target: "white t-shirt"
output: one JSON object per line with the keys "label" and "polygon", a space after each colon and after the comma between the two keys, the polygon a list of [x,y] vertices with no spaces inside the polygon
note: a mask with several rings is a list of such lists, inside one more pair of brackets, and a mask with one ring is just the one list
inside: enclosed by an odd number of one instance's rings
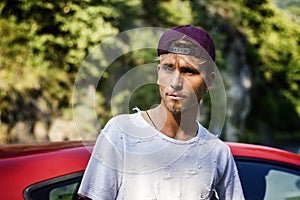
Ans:
{"label": "white t-shirt", "polygon": [[176,140],[168,137],[147,123],[139,112],[135,114],[120,115],[111,119],[99,135],[79,189],[79,194],[95,200],[188,200],[215,199],[224,199],[237,200],[244,199],[242,190],[236,166],[228,146],[198,123],[198,131],[197,136],[187,141]]}

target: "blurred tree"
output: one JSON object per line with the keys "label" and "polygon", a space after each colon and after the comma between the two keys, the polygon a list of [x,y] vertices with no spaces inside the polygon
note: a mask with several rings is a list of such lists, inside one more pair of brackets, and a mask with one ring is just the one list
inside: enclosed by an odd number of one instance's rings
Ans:
{"label": "blurred tree", "polygon": [[300,23],[300,8],[299,4],[300,4],[299,0],[287,0],[283,1],[279,0],[273,0],[274,4],[279,8],[283,10],[287,15],[287,16],[298,23]]}
{"label": "blurred tree", "polygon": [[[0,60],[0,97],[1,123],[8,125],[8,131],[19,121],[25,121],[33,127],[37,119],[42,120],[49,126],[54,118],[60,117],[71,119],[71,101],[72,87],[76,73],[87,54],[100,42],[110,36],[118,33],[118,28],[112,26],[112,22],[120,20],[123,21],[126,16],[122,9],[126,10],[130,13],[133,12],[134,2],[120,1],[114,1],[98,3],[94,3],[88,0],[83,1],[45,2],[44,1],[34,2],[23,0],[25,1],[2,1],[0,4],[0,18],[1,28],[0,33],[1,39]],[[99,108],[99,113],[104,113],[100,97]],[[17,141],[17,138],[6,137],[9,142]]]}
{"label": "blurred tree", "polygon": [[[253,108],[247,121],[250,130],[257,131],[264,135],[268,134],[272,134],[271,140],[276,140],[280,134],[277,144],[287,142],[292,135],[299,140],[299,130],[298,126],[300,121],[300,95],[299,91],[300,79],[300,64],[299,60],[300,56],[300,26],[287,18],[284,14],[274,9],[271,3],[260,4],[259,9],[254,10],[246,7],[244,14],[247,19],[246,25],[248,30],[245,31],[251,46],[250,52],[257,52],[258,57],[255,60],[250,58],[249,61],[255,68],[251,68],[255,70],[256,84],[252,91]],[[284,136],[287,140],[283,140]]]}
{"label": "blurred tree", "polygon": [[[270,0],[212,0],[191,1],[175,0],[110,0],[94,1],[90,0],[76,1],[43,1],[33,2],[25,0],[19,1],[4,0],[0,4],[0,121],[0,142],[18,142],[18,138],[8,134],[18,122],[24,122],[30,126],[29,130],[34,132],[36,123],[42,121],[49,130],[56,119],[72,120],[72,110],[71,106],[73,86],[78,71],[82,66],[106,62],[93,57],[87,62],[83,62],[88,54],[98,49],[98,44],[119,33],[132,28],[149,26],[166,28],[177,25],[191,24],[205,28],[210,32],[216,42],[217,52],[217,65],[223,72],[225,83],[228,93],[228,117],[225,129],[227,134],[237,134],[243,142],[268,143],[279,141],[300,141],[299,117],[300,113],[299,83],[300,79],[300,46],[299,25],[273,6]],[[154,49],[131,52],[115,60],[105,71],[96,87],[85,82],[87,90],[83,90],[76,94],[79,101],[85,101],[92,96],[96,101],[96,111],[92,107],[84,109],[74,102],[83,118],[89,118],[90,114],[96,114],[103,126],[111,116],[111,101],[112,90],[123,75],[130,72],[134,67],[153,62],[156,54]],[[136,106],[146,109],[159,101],[156,84],[148,84],[134,91],[130,100],[129,110]],[[84,75],[91,81],[97,81],[99,77],[99,68],[87,67]],[[290,5],[276,0],[280,8],[286,8],[296,16],[299,10],[294,1],[290,0]],[[119,105],[131,92],[122,90],[116,97],[115,106]],[[95,127],[81,127],[81,132],[88,132]],[[135,39],[139,42],[149,41],[141,35]],[[96,91],[95,98],[92,94]]]}
{"label": "blurred tree", "polygon": [[[228,38],[230,40],[223,39],[223,46],[220,46],[224,53],[222,53],[225,58],[226,72],[234,65],[234,59],[230,59],[230,52],[234,51],[234,47],[240,54],[235,54],[235,58],[244,57],[234,70],[238,72],[237,76],[243,74],[244,65],[248,65],[251,72],[249,90],[251,98],[251,106],[247,115],[245,127],[238,131],[243,141],[261,143],[271,145],[280,145],[291,142],[289,138],[295,138],[295,143],[299,143],[299,139],[300,105],[299,87],[300,75],[299,77],[300,64],[299,60],[300,52],[300,48],[299,44],[300,38],[300,26],[291,20],[280,11],[274,8],[274,5],[268,0],[255,1],[241,0],[227,2],[215,1],[206,5],[210,11],[217,19],[214,20],[218,27],[215,31],[224,36],[217,39]],[[233,125],[239,127],[233,115],[227,120],[234,120]],[[245,84],[245,79],[240,78],[240,85]],[[237,42],[242,44],[233,46],[229,45]],[[237,112],[241,112],[239,106]],[[236,92],[233,95],[238,96]]]}

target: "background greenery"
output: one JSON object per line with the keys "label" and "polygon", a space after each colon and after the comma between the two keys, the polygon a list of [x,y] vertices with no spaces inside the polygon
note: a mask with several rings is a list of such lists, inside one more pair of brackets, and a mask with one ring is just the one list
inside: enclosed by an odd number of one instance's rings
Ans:
{"label": "background greenery", "polygon": [[[72,92],[76,74],[86,56],[102,41],[123,31],[138,27],[159,27],[166,28],[177,25],[191,24],[202,27],[210,32],[215,41],[217,50],[217,66],[222,71],[228,98],[228,113],[222,137],[226,140],[263,144],[296,150],[300,147],[300,100],[299,96],[300,70],[300,15],[299,0],[226,0],[198,0],[194,1],[172,0],[110,0],[94,1],[90,0],[72,1],[31,1],[27,0],[17,1],[3,0],[0,5],[0,143],[7,143],[79,139],[72,121]],[[97,115],[103,126],[111,116],[110,97],[114,84],[123,74],[134,66],[154,61],[155,51],[148,52],[132,52],[115,61],[105,73],[97,87]],[[156,85],[149,85],[139,89],[131,98],[130,107],[137,105],[144,110],[159,102]],[[85,133],[87,138],[95,138],[94,127],[81,127],[81,138]],[[209,117],[209,111],[203,109],[202,123],[207,124]]]}

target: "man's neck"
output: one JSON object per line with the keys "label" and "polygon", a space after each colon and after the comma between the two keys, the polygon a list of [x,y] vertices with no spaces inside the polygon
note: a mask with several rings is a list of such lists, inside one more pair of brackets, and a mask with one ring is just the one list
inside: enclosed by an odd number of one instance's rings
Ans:
{"label": "man's neck", "polygon": [[182,112],[177,113],[173,113],[168,110],[164,104],[160,104],[160,105],[153,109],[151,111],[152,117],[157,120],[155,120],[157,129],[164,134],[171,138],[177,139],[180,140],[188,140],[192,138],[197,134],[198,126],[196,119],[198,108],[189,109]]}

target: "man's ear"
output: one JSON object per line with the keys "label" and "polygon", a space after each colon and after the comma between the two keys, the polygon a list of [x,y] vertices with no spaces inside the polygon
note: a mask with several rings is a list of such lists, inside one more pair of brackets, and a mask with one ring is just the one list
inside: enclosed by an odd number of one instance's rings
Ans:
{"label": "man's ear", "polygon": [[[160,70],[160,64],[158,64],[157,68],[157,72],[161,71]],[[159,82],[159,75],[158,73],[157,81],[157,85],[161,84]]]}
{"label": "man's ear", "polygon": [[214,81],[216,76],[215,72],[211,72],[207,77],[207,78],[206,82],[207,80],[206,84],[208,91],[210,89]]}

